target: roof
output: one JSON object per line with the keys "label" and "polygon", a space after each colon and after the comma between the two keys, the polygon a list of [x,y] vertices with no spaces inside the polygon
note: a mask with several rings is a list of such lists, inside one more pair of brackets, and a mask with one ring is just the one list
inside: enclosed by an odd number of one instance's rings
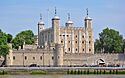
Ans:
{"label": "roof", "polygon": [[93,19],[88,16],[86,16],[85,19],[91,20]]}

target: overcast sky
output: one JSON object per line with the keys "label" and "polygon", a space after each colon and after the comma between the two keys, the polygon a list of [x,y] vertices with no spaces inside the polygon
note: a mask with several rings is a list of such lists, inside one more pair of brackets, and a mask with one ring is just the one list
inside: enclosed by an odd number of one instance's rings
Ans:
{"label": "overcast sky", "polygon": [[1,29],[5,32],[9,33],[15,36],[18,33],[23,30],[27,30],[29,29],[33,30],[34,33],[37,34],[37,24],[39,20],[39,16],[41,12],[45,23],[46,28],[51,27],[51,20],[53,16],[54,18],[54,7],[57,7],[57,15],[60,17],[61,21],[61,26],[64,26],[66,21],[67,21],[67,13],[70,13],[71,17],[71,20],[74,22],[75,26],[79,26],[80,27],[84,26],[84,21],[83,21],[86,15],[86,8],[90,9],[89,10],[89,15],[93,20],[94,37],[95,39],[98,38],[98,33],[100,33],[103,29],[107,27],[112,28],[119,31],[124,37],[125,39],[125,0],[0,0],[0,29]]}

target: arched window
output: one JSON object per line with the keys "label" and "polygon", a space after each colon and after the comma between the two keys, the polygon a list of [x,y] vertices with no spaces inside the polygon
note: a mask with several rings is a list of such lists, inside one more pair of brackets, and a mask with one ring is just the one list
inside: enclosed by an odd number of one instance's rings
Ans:
{"label": "arched window", "polygon": [[27,60],[27,56],[25,56],[25,60]]}
{"label": "arched window", "polygon": [[35,57],[33,57],[33,60],[35,60]]}

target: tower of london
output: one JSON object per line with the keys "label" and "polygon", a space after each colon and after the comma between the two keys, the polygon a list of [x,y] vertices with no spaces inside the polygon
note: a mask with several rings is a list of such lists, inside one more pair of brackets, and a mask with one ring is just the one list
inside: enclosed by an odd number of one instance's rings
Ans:
{"label": "tower of london", "polygon": [[68,14],[68,19],[64,26],[61,26],[60,23],[61,19],[58,15],[56,9],[55,10],[55,14],[53,18],[52,19],[52,26],[49,28],[44,28],[46,27],[44,22],[42,18],[42,16],[40,16],[40,20],[38,23],[38,34],[35,39],[36,39],[36,45],[26,45],[22,46],[25,48],[17,50],[11,49],[10,50],[10,51],[6,58],[7,60],[6,64],[9,66],[28,66],[34,64],[38,65],[39,66],[74,66],[93,65],[98,65],[101,63],[108,65],[111,64],[118,64],[122,65],[125,64],[125,54],[102,54],[104,53],[96,54],[94,52],[94,42],[93,27],[92,25],[93,19],[89,17],[87,9],[87,13],[83,20],[83,23],[84,25],[77,27],[76,27],[74,23],[70,17],[70,14]]}
{"label": "tower of london", "polygon": [[74,24],[72,20],[70,18],[70,14],[68,14],[68,19],[66,23],[65,22],[65,26],[60,26],[60,19],[58,15],[57,17],[56,10],[55,8],[55,15],[52,19],[52,27],[50,28],[45,28],[44,23],[41,16],[40,21],[39,23],[38,21],[38,45],[42,48],[47,48],[47,47],[51,49],[55,49],[51,46],[54,46],[54,44],[62,44],[64,48],[64,52],[67,53],[89,53],[94,54],[94,47],[93,34],[92,21],[92,17],[91,19],[88,15],[88,11],[87,10],[87,14],[85,18],[84,19],[84,25],[78,27],[74,26]]}

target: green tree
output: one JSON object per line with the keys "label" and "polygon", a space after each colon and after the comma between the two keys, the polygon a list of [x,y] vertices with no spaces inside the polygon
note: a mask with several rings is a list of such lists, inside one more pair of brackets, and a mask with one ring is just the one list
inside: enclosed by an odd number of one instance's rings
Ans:
{"label": "green tree", "polygon": [[10,43],[11,43],[13,36],[11,34],[7,34],[7,42]]}
{"label": "green tree", "polygon": [[34,43],[34,33],[30,30],[25,30],[27,31],[23,31],[17,34],[15,38],[12,40],[12,44],[13,48],[17,49],[18,51],[19,47],[20,45],[23,50],[24,41],[26,43],[24,44],[29,44],[30,45]]}
{"label": "green tree", "polygon": [[10,53],[9,52],[10,47],[7,45],[0,45],[0,55],[4,57],[3,65],[6,65],[6,55]]}
{"label": "green tree", "polygon": [[7,45],[7,34],[3,33],[5,32],[0,32],[0,45]]}
{"label": "green tree", "polygon": [[119,34],[119,32],[113,29],[105,28],[107,29],[105,29],[100,33],[99,34],[99,40],[98,38],[95,42],[95,51],[97,52],[98,51],[106,53],[108,52],[111,53],[113,52],[118,53],[123,52],[123,39],[122,35]]}
{"label": "green tree", "polygon": [[125,38],[123,41],[123,51],[125,51]]}
{"label": "green tree", "polygon": [[7,45],[7,41],[8,37],[6,36],[9,36],[5,33],[1,31],[0,32],[0,56],[3,56],[4,58],[4,62],[3,63],[5,66],[6,62],[6,56],[9,52],[9,46]]}

